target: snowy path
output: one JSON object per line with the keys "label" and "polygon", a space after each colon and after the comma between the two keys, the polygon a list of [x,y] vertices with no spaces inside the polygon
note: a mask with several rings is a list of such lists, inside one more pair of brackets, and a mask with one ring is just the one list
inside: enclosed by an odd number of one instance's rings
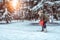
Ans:
{"label": "snowy path", "polygon": [[35,24],[32,22],[27,21],[23,22],[17,22],[9,24],[0,24],[0,40],[60,40],[60,24],[56,24],[52,25],[54,24],[50,25],[51,24],[47,25],[47,28],[48,32],[47,33],[41,32],[39,31],[41,31],[41,27],[36,23]]}

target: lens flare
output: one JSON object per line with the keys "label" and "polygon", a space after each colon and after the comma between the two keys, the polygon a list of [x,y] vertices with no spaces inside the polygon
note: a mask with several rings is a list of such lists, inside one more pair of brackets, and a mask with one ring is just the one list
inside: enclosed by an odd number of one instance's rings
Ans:
{"label": "lens flare", "polygon": [[12,5],[14,8],[15,10],[18,3],[18,0],[12,0]]}

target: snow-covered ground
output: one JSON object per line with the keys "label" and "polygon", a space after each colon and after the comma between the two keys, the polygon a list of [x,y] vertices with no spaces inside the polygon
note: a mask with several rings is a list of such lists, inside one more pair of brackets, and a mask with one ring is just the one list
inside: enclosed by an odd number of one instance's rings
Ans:
{"label": "snow-covered ground", "polygon": [[26,21],[22,22],[18,21],[19,22],[15,21],[17,22],[13,22],[9,24],[4,24],[0,23],[0,40],[60,40],[60,21],[53,21],[57,23],[51,24],[47,23],[47,28],[48,32],[47,33],[41,32],[40,33],[41,29],[41,25],[40,27],[38,23],[40,21],[34,22],[36,21]]}

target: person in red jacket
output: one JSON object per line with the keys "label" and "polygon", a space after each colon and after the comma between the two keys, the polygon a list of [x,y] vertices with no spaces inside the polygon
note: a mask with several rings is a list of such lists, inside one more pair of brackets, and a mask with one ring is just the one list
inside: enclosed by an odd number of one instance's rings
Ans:
{"label": "person in red jacket", "polygon": [[42,25],[42,30],[41,31],[47,32],[46,26],[47,20],[48,22],[48,18],[44,13],[43,15],[42,13],[41,18],[39,23],[41,27]]}

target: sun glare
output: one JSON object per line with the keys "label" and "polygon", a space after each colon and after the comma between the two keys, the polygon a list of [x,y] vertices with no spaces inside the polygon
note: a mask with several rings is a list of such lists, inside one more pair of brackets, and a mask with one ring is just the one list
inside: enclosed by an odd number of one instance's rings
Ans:
{"label": "sun glare", "polygon": [[12,5],[14,8],[15,9],[17,5],[18,1],[19,0],[12,0]]}

